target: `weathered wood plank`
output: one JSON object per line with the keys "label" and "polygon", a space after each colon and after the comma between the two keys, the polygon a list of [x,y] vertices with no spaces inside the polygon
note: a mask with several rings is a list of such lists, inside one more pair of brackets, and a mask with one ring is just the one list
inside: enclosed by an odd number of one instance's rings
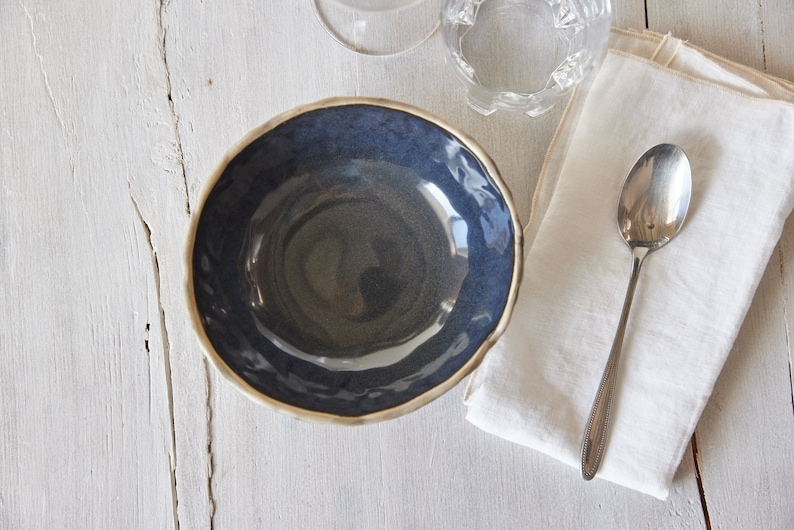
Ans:
{"label": "weathered wood plank", "polygon": [[[772,256],[749,313],[697,429],[699,471],[702,478],[704,501],[713,528],[790,528],[794,520],[794,505],[790,500],[790,490],[794,483],[794,417],[792,405],[790,330],[793,322],[790,309],[794,303],[793,277],[794,249],[794,225],[789,221],[784,231],[778,251]],[[661,32],[669,31],[717,54],[784,78],[794,79],[794,52],[791,45],[791,29],[794,25],[794,10],[788,2],[760,2],[746,0],[733,2],[729,8],[724,2],[648,2],[651,29]],[[794,141],[781,139],[782,145]],[[754,502],[746,502],[750,495]]]}
{"label": "weathered wood plank", "polygon": [[[728,2],[717,0],[699,0],[695,2],[683,0],[647,0],[649,29],[661,33],[670,32],[675,36],[726,58],[757,69],[763,69],[763,34],[761,11],[762,3],[755,0],[732,0]],[[785,8],[777,10],[775,16],[784,16]]]}
{"label": "weathered wood plank", "polygon": [[644,1],[635,1],[629,0],[627,1],[613,1],[611,5],[613,14],[613,26],[626,30],[641,31],[646,28],[646,7]]}
{"label": "weathered wood plank", "polygon": [[[791,29],[794,25],[794,6],[785,0],[772,0],[764,3],[764,9],[762,13],[764,23],[765,63],[765,68],[768,73],[794,83],[794,48],[791,44]],[[794,281],[791,276],[794,272],[794,218],[789,218],[780,241],[780,255],[784,302],[784,314],[786,318],[788,340],[787,345],[789,372],[789,379],[792,402],[792,417],[794,421],[794,357],[792,353],[791,336],[794,329]]]}
{"label": "weathered wood plank", "polygon": [[146,527],[156,520],[162,528],[174,525],[175,492],[172,487],[173,451],[157,283],[147,229],[138,220],[127,182],[134,175],[160,176],[164,170],[150,156],[168,137],[140,127],[142,121],[164,119],[164,93],[155,94],[160,79],[146,76],[145,63],[156,58],[154,6],[85,3],[81,6],[19,0],[0,4],[0,47],[4,50],[0,75],[0,325],[0,528],[81,528]]}
{"label": "weathered wood plank", "polygon": [[702,478],[706,504],[712,528],[747,528],[788,529],[794,521],[794,505],[791,501],[791,488],[794,484],[794,415],[792,409],[789,370],[789,340],[786,313],[791,291],[783,288],[782,281],[791,282],[791,272],[781,270],[780,255],[774,255],[771,261],[740,333],[697,428],[699,470]]}
{"label": "weathered wood plank", "polygon": [[794,82],[794,45],[792,45],[792,31],[794,15],[794,6],[789,0],[764,0],[761,4],[761,17],[763,33],[764,67],[765,71],[772,75]]}

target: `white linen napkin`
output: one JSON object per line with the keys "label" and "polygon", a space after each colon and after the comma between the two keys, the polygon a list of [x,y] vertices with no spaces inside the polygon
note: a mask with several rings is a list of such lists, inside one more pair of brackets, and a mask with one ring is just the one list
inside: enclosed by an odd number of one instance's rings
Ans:
{"label": "white linen napkin", "polygon": [[547,155],[534,198],[532,216],[526,228],[524,276],[510,325],[470,380],[466,398],[468,420],[485,431],[543,452],[578,469],[583,431],[613,341],[631,270],[631,253],[616,228],[617,200],[626,174],[641,154],[658,143],[678,143],[688,155],[692,167],[693,189],[689,215],[681,233],[669,245],[648,257],[641,273],[627,327],[614,400],[611,433],[598,477],[665,500],[676,470],[752,300],[755,291],[794,202],[794,86],[704,52],[671,36],[613,30],[608,53],[598,71],[575,91]]}

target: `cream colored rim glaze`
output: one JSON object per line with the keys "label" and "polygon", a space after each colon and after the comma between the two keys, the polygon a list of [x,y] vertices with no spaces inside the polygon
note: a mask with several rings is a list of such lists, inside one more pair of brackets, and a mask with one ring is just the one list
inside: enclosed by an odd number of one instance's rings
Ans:
{"label": "cream colored rim glaze", "polygon": [[[403,103],[385,99],[360,97],[335,97],[300,106],[274,117],[248,133],[227,152],[203,186],[198,207],[191,217],[184,254],[187,303],[190,320],[207,359],[222,376],[246,396],[255,402],[274,410],[302,420],[347,425],[359,425],[393,419],[414,411],[446,393],[479,365],[487,352],[503,333],[510,319],[521,281],[523,256],[523,236],[513,200],[508,188],[502,180],[495,164],[487,154],[473,139],[423,110]],[[299,115],[318,109],[351,105],[369,105],[393,109],[417,116],[440,127],[454,136],[475,155],[488,173],[505,200],[514,226],[514,262],[512,278],[505,307],[495,328],[463,366],[445,381],[410,400],[394,407],[358,416],[343,416],[301,408],[274,399],[258,391],[230,368],[214,348],[204,329],[196,306],[193,280],[192,259],[197,228],[206,200],[227,166],[243,149],[256,139],[283,123]]]}

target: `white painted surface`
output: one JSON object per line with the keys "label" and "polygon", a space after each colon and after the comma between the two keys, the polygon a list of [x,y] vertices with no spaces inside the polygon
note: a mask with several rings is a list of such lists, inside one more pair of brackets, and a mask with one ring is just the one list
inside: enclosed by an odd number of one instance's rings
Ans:
{"label": "white painted surface", "polygon": [[[794,225],[790,221],[697,432],[697,460],[689,451],[678,472],[671,497],[664,503],[601,481],[586,483],[561,464],[478,431],[463,420],[462,385],[418,412],[391,422],[354,429],[298,422],[250,403],[207,367],[187,322],[183,294],[182,247],[187,223],[203,181],[226,150],[251,128],[284,110],[332,95],[386,96],[424,107],[473,136],[492,155],[513,191],[522,219],[527,220],[536,174],[563,108],[535,119],[498,113],[486,118],[466,109],[463,92],[444,65],[438,36],[404,55],[383,58],[361,57],[335,44],[318,25],[308,0],[107,3],[18,0],[0,3],[0,296],[0,528],[362,528],[704,528],[794,528],[794,408],[792,404],[790,331],[794,325]],[[649,28],[673,33],[711,51],[790,80],[794,79],[794,8],[788,0],[732,0],[660,1],[614,0],[616,26],[638,29]],[[781,139],[781,148],[792,148],[794,139]]]}

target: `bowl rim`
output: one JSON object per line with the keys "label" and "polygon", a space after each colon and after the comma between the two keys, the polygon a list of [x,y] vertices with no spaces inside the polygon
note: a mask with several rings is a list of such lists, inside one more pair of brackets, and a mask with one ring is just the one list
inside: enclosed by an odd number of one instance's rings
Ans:
{"label": "bowl rim", "polygon": [[[523,270],[523,232],[511,193],[490,156],[485,151],[473,138],[427,111],[409,104],[389,99],[358,96],[342,96],[323,99],[312,103],[300,105],[275,116],[249,131],[226,152],[202,185],[197,204],[191,214],[183,256],[186,300],[190,323],[198,339],[205,358],[231,385],[251,400],[270,409],[298,419],[319,423],[329,423],[345,425],[361,425],[394,419],[414,411],[436,399],[454,387],[481,363],[486,353],[496,342],[508,325],[517,297]],[[307,409],[277,400],[257,390],[233,370],[223,359],[213,346],[201,321],[195,298],[192,262],[197,229],[208,197],[229,164],[241,151],[255,140],[284,123],[300,115],[320,109],[356,105],[374,106],[402,111],[430,122],[451,134],[476,156],[503,197],[514,227],[513,248],[514,257],[512,275],[505,307],[495,327],[461,368],[439,384],[412,398],[395,406],[357,416],[349,416]]]}

